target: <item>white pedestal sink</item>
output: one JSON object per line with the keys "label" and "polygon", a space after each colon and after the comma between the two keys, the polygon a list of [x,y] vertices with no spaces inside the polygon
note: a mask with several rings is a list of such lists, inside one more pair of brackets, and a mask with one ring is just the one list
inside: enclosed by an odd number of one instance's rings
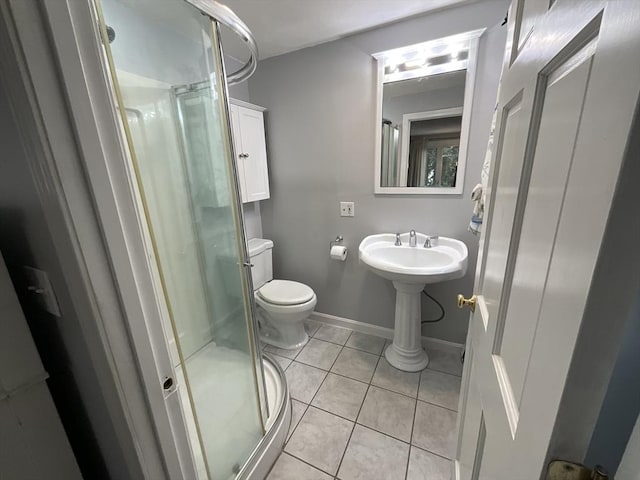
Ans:
{"label": "white pedestal sink", "polygon": [[413,372],[423,370],[427,365],[430,359],[421,344],[421,293],[426,284],[435,283],[462,277],[466,274],[468,251],[466,245],[459,240],[443,237],[433,242],[431,247],[424,247],[427,235],[416,233],[416,247],[409,246],[409,232],[400,236],[401,246],[395,246],[396,234],[379,234],[366,237],[359,246],[359,257],[361,262],[378,275],[392,281],[396,291],[395,322],[393,343],[385,349],[385,356],[389,363],[400,370]]}

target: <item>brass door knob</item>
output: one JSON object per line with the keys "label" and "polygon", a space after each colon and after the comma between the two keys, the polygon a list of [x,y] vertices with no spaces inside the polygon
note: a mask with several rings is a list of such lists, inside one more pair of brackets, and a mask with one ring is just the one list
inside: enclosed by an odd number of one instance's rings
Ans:
{"label": "brass door knob", "polygon": [[457,299],[457,304],[458,308],[462,309],[463,307],[468,306],[471,311],[475,312],[476,303],[477,301],[477,297],[474,293],[470,298],[466,299],[462,294],[458,294]]}

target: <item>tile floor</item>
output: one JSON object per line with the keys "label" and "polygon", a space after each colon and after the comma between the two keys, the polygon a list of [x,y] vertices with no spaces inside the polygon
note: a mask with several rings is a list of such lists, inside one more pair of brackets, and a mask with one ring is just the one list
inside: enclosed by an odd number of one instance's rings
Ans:
{"label": "tile floor", "polygon": [[388,341],[382,338],[327,325],[310,320],[306,324],[311,340],[298,351],[286,351],[268,346],[264,349],[274,355],[285,371],[292,399],[292,422],[283,452],[268,475],[268,480],[324,480],[329,479],[352,480],[449,480],[455,437],[455,428],[462,367],[459,356],[450,350],[430,350],[430,364],[423,372],[411,373],[399,371],[387,363],[382,353]]}

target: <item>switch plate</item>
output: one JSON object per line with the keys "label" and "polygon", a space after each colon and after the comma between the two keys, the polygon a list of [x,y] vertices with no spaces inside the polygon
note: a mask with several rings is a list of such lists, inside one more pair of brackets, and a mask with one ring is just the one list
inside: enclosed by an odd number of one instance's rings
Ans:
{"label": "switch plate", "polygon": [[61,317],[61,313],[59,307],[53,288],[45,271],[31,267],[25,266],[24,269],[28,283],[28,288],[30,292],[34,297],[41,308],[58,317]]}
{"label": "switch plate", "polygon": [[340,202],[340,216],[343,217],[354,217],[355,211],[355,209],[354,202]]}

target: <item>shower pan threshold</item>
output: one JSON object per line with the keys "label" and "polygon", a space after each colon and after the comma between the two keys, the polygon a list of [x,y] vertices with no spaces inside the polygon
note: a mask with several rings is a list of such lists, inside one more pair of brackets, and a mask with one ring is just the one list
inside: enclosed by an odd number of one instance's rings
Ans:
{"label": "shower pan threshold", "polygon": [[290,425],[292,412],[289,392],[284,372],[277,361],[267,353],[263,352],[263,366],[269,415],[266,424],[266,431],[258,445],[245,465],[236,478],[250,480],[261,480],[265,478],[282,451]]}
{"label": "shower pan threshold", "polygon": [[[291,420],[291,402],[284,372],[278,363],[267,353],[263,353],[263,367],[269,415],[266,422],[265,432],[246,462],[235,477],[231,477],[227,480],[263,480],[280,454],[284,444]],[[197,469],[198,480],[204,480],[208,478],[201,451],[198,447],[199,443],[194,421],[187,420],[187,425],[191,439],[192,446]],[[212,344],[196,355],[214,354],[221,349]],[[178,367],[177,371],[179,382],[184,382],[182,369]],[[183,405],[187,406],[189,401],[183,389],[182,394]],[[200,374],[215,375],[215,372],[208,371]],[[212,404],[212,410],[216,410]]]}

